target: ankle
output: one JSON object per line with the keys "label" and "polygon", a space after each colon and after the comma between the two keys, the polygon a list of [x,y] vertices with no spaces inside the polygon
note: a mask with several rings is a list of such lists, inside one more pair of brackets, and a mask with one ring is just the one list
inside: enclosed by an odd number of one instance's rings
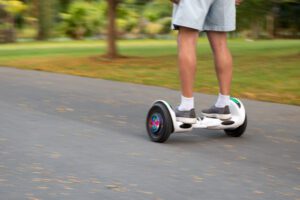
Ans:
{"label": "ankle", "polygon": [[183,111],[189,111],[194,108],[194,97],[184,97],[182,94],[181,96],[181,104],[179,105],[178,110]]}
{"label": "ankle", "polygon": [[230,103],[230,96],[228,95],[224,95],[220,93],[219,94],[216,104],[215,102],[215,106],[217,106],[215,107],[222,108],[229,105]]}

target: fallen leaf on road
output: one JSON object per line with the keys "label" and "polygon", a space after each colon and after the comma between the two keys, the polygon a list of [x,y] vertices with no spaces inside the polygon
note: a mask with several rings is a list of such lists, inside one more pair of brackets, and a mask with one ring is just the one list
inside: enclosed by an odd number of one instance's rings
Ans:
{"label": "fallen leaf on road", "polygon": [[264,194],[264,192],[257,190],[253,191],[254,194],[260,195]]}
{"label": "fallen leaf on road", "polygon": [[60,107],[56,108],[56,111],[61,112],[70,112],[74,111],[74,109],[66,107]]}

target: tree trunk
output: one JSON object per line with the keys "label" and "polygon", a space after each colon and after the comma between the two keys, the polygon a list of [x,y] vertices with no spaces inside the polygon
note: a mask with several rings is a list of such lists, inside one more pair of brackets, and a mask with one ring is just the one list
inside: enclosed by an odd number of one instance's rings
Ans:
{"label": "tree trunk", "polygon": [[115,24],[116,18],[116,11],[118,3],[118,0],[107,0],[108,4],[108,25],[107,40],[108,44],[107,49],[107,56],[112,59],[118,57],[118,52],[116,43],[117,37],[116,22]]}
{"label": "tree trunk", "polygon": [[254,39],[258,39],[259,37],[260,30],[260,26],[259,22],[254,21],[254,23],[253,21],[251,25],[252,29],[251,27],[252,31],[252,38]]}
{"label": "tree trunk", "polygon": [[273,38],[275,37],[275,25],[274,27],[275,23],[275,18],[272,12],[271,14],[267,15],[266,20],[267,31],[270,37]]}
{"label": "tree trunk", "polygon": [[14,17],[10,14],[8,14],[7,17],[7,21],[6,21],[8,25],[9,28],[5,31],[5,42],[10,43],[16,42],[16,34],[15,30]]}
{"label": "tree trunk", "polygon": [[0,43],[11,43],[16,41],[16,37],[14,20],[14,16],[6,11],[4,10],[3,6],[0,5],[0,24],[3,25],[4,28],[1,28],[0,31]]}
{"label": "tree trunk", "polygon": [[40,40],[45,40],[49,38],[52,24],[53,1],[54,0],[46,0],[48,1],[42,0],[37,0],[37,6],[38,24],[38,32],[37,39]]}

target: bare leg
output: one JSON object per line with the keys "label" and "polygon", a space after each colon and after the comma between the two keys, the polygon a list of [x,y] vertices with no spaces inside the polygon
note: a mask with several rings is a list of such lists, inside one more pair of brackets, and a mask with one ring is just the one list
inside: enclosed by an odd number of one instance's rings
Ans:
{"label": "bare leg", "polygon": [[197,39],[199,35],[198,31],[193,29],[182,27],[181,26],[179,30],[178,41],[178,45],[179,51],[178,49],[179,68],[181,83],[181,87],[182,95],[185,97],[193,97],[193,89],[196,70],[196,65],[197,57],[196,53]]}
{"label": "bare leg", "polygon": [[208,32],[207,33],[208,37],[214,56],[215,67],[219,84],[220,93],[223,95],[230,95],[230,91],[232,76],[232,57],[230,52],[227,46],[227,34],[224,32],[216,32],[210,31]]}

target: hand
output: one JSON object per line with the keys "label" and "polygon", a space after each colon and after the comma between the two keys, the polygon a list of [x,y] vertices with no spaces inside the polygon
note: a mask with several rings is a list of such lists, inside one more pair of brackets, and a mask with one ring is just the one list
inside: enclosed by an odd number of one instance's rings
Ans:
{"label": "hand", "polygon": [[241,4],[243,0],[235,0],[236,5],[240,5]]}
{"label": "hand", "polygon": [[173,3],[178,4],[180,1],[181,0],[169,0]]}

